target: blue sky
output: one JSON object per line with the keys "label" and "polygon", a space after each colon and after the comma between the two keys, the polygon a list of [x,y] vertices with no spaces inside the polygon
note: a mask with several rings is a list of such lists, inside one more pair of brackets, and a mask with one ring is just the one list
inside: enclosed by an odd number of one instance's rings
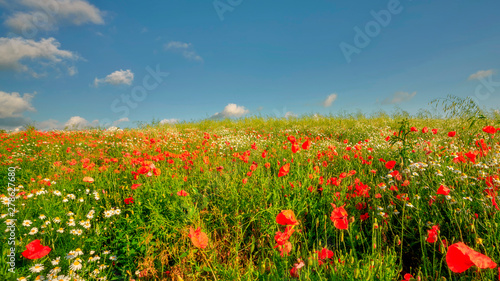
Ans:
{"label": "blue sky", "polygon": [[309,114],[336,114],[342,111],[371,113],[380,110],[391,112],[397,107],[412,113],[427,107],[431,100],[451,94],[463,97],[474,97],[481,107],[496,108],[500,105],[500,38],[499,1],[395,1],[317,1],[310,3],[299,1],[220,0],[212,1],[147,1],[26,0],[14,1],[0,0],[0,128],[13,130],[33,121],[41,129],[62,128],[69,126],[94,125],[132,127],[139,121],[149,123],[154,119],[166,122],[193,121],[208,118],[235,118],[256,115],[276,117]]}

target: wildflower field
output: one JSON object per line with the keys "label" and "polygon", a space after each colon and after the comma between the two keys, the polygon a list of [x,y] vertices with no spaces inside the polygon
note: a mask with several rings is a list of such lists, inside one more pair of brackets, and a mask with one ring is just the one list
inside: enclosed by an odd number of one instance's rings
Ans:
{"label": "wildflower field", "polygon": [[471,124],[461,119],[345,118],[304,118],[270,119],[255,118],[166,125],[152,125],[122,130],[38,131],[34,129],[1,135],[0,156],[0,175],[2,186],[0,275],[2,280],[495,280],[499,280],[500,244],[498,195],[500,163],[499,126],[494,119],[484,119]]}

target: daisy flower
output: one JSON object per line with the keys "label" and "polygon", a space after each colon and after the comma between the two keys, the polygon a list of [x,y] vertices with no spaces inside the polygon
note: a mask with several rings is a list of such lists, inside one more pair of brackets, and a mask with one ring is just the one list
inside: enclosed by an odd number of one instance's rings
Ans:
{"label": "daisy flower", "polygon": [[[50,262],[53,264],[51,265],[55,265],[54,266],[59,264],[60,260],[60,257],[58,257]],[[59,267],[57,267],[53,269],[54,270],[58,268],[59,268],[59,270],[59,271],[55,272],[54,273],[58,273],[60,271],[60,269]],[[51,273],[53,273],[52,270],[51,271]]]}
{"label": "daisy flower", "polygon": [[78,257],[76,260],[71,263],[70,268],[71,270],[76,271],[81,269],[82,268],[82,264],[80,259]]}
{"label": "daisy flower", "polygon": [[31,229],[29,233],[31,235],[36,235],[34,234],[38,233],[38,228],[35,227]]}
{"label": "daisy flower", "polygon": [[23,226],[28,227],[32,224],[32,221],[28,220],[24,220],[22,224]]}
{"label": "daisy flower", "polygon": [[33,273],[38,273],[44,270],[44,268],[43,264],[35,264],[35,265],[29,268],[29,270]]}
{"label": "daisy flower", "polygon": [[105,211],[104,214],[105,217],[108,218],[112,216],[113,214],[114,216],[114,211],[112,210],[108,210],[110,211]]}

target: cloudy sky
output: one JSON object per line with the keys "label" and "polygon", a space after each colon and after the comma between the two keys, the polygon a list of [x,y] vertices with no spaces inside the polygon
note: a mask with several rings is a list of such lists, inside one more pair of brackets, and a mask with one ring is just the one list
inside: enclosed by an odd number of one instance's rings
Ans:
{"label": "cloudy sky", "polygon": [[34,122],[39,129],[63,128],[67,126],[115,125],[121,127],[132,127],[139,122],[150,122],[154,119],[167,123],[229,117],[233,118],[256,115],[278,117],[362,111],[368,113],[383,109],[390,112],[396,107],[415,113],[433,99],[450,94],[474,98],[481,106],[497,108],[500,103],[500,39],[499,1],[435,1],[425,0],[354,1],[285,1],[232,0],[198,1],[128,1],[46,0],[0,0],[0,128],[12,130]]}

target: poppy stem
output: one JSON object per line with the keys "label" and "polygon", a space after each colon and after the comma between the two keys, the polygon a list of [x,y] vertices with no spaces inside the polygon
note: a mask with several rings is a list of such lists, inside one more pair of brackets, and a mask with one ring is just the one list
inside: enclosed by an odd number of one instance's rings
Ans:
{"label": "poppy stem", "polygon": [[201,250],[200,253],[201,251],[202,255],[204,258],[206,262],[211,270],[211,272],[214,278],[214,280],[218,280],[213,270],[213,269],[208,261],[208,260],[205,255],[204,251]]}

